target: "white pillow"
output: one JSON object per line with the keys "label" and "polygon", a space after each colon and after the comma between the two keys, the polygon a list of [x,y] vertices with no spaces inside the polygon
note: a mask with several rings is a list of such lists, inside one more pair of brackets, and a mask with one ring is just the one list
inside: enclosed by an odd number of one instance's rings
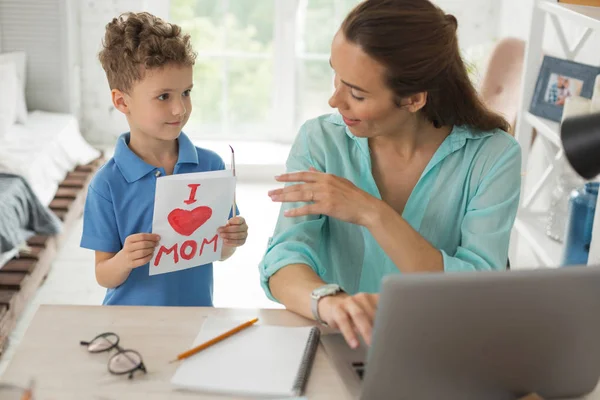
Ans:
{"label": "white pillow", "polygon": [[15,65],[16,69],[18,84],[19,89],[16,95],[17,118],[16,122],[23,124],[25,124],[27,120],[27,110],[25,90],[26,84],[26,52],[11,52],[9,53],[0,53],[0,64],[7,63],[12,63]]}
{"label": "white pillow", "polygon": [[4,136],[7,131],[17,120],[17,104],[15,100],[19,91],[18,81],[15,64],[13,63],[0,63],[0,87],[3,89],[0,93],[0,138]]}

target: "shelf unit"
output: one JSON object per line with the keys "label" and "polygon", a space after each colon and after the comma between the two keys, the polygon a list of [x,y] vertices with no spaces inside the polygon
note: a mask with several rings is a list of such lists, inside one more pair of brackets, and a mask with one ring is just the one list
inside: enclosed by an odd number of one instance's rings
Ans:
{"label": "shelf unit", "polygon": [[[564,157],[560,136],[560,124],[532,114],[528,111],[532,99],[539,70],[543,57],[543,42],[548,20],[554,26],[561,46],[568,60],[574,60],[594,30],[600,31],[600,7],[583,6],[559,3],[555,0],[537,0],[534,6],[529,37],[527,44],[521,96],[522,102],[520,106],[515,135],[522,148],[522,174],[523,178],[522,193],[513,236],[511,241],[510,258],[515,260],[515,265],[519,265],[517,256],[519,240],[524,239],[531,247],[542,267],[555,267],[559,265],[562,256],[563,246],[546,235],[546,212],[533,212],[530,207],[543,188],[553,184],[553,172],[557,163],[562,162]],[[535,183],[530,192],[525,195],[524,186],[527,176],[527,171],[533,128],[537,132],[537,136],[543,143],[546,155],[550,162],[539,181]],[[568,20],[586,29],[579,39],[571,47],[560,24],[560,20]],[[593,235],[590,251],[589,263],[600,263],[600,238]],[[600,227],[600,213],[596,213],[594,228]]]}
{"label": "shelf unit", "polygon": [[540,261],[542,266],[555,266],[555,260],[559,260],[562,254],[562,248],[561,244],[549,238],[545,233],[545,213],[539,213],[523,210],[519,213],[515,223],[515,228],[519,233],[530,245]]}
{"label": "shelf unit", "polygon": [[541,0],[538,5],[539,9],[548,13],[562,18],[566,18],[576,23],[580,26],[595,30],[600,30],[600,7],[588,6],[584,6],[560,3],[548,0]]}

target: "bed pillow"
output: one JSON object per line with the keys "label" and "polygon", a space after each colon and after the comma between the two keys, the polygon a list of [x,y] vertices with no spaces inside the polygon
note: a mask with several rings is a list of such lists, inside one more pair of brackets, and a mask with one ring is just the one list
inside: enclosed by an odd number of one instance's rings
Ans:
{"label": "bed pillow", "polygon": [[26,86],[26,53],[18,51],[16,52],[4,53],[0,53],[0,64],[7,63],[13,63],[16,68],[18,87],[19,89],[16,95],[17,118],[16,122],[23,124],[25,124],[27,120],[27,110],[25,90]]}
{"label": "bed pillow", "polygon": [[17,106],[15,99],[19,90],[16,68],[14,63],[0,63],[0,87],[3,89],[0,93],[0,138],[4,137],[9,128],[17,121]]}

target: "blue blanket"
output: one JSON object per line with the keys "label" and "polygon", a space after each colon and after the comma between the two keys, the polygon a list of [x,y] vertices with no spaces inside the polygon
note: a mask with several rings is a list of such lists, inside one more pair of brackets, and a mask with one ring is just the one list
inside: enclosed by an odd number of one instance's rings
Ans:
{"label": "blue blanket", "polygon": [[53,235],[59,233],[61,229],[61,222],[48,208],[42,205],[25,179],[17,175],[0,173],[0,254],[8,251],[19,245],[32,233],[43,235]]}

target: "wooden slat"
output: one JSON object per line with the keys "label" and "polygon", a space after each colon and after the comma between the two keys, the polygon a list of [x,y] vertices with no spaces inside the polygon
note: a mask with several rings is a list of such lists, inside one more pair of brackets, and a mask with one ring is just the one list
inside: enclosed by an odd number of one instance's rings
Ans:
{"label": "wooden slat", "polygon": [[17,272],[9,272],[5,271],[5,265],[0,271],[0,289],[19,290],[21,287],[21,285],[26,277],[26,274]]}
{"label": "wooden slat", "polygon": [[3,319],[8,311],[8,307],[5,305],[0,305],[0,322]]}
{"label": "wooden slat", "polygon": [[69,179],[77,179],[85,181],[89,176],[90,174],[90,172],[82,171],[73,171],[68,173],[66,178]]}
{"label": "wooden slat", "polygon": [[59,210],[51,209],[58,218],[62,221],[64,221],[65,218],[68,212],[68,211],[63,210]]}
{"label": "wooden slat", "polygon": [[46,247],[48,241],[50,237],[46,235],[34,235],[27,240],[27,244],[30,246],[42,247]]}
{"label": "wooden slat", "polygon": [[49,206],[49,208],[53,209],[54,210],[68,210],[72,203],[73,203],[73,199],[68,199],[54,198],[51,202]]}
{"label": "wooden slat", "polygon": [[85,181],[80,179],[67,177],[67,178],[60,183],[59,187],[66,188],[77,188],[79,189],[84,187]]}
{"label": "wooden slat", "polygon": [[90,173],[96,170],[96,166],[92,164],[87,164],[85,165],[80,165],[76,167],[75,171],[82,172],[86,172]]}
{"label": "wooden slat", "polygon": [[8,262],[4,265],[0,271],[0,279],[3,273],[8,272],[16,272],[31,273],[35,267],[37,263],[37,259],[29,258],[17,258],[19,259],[14,259]]}
{"label": "wooden slat", "polygon": [[63,187],[59,187],[55,195],[54,199],[75,199],[77,196],[79,192],[79,188]]}
{"label": "wooden slat", "polygon": [[13,290],[0,290],[0,304],[5,305],[7,305],[9,308],[13,298],[18,292]]}
{"label": "wooden slat", "polygon": [[33,246],[29,245],[27,249],[24,249],[19,252],[19,258],[22,259],[33,259],[38,260],[41,256],[42,252],[45,250],[45,246]]}

